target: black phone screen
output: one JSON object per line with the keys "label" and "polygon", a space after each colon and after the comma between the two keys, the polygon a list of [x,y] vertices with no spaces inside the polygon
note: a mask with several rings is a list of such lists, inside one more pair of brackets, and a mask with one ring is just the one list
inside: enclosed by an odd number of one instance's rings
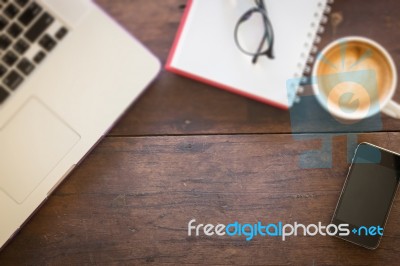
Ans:
{"label": "black phone screen", "polygon": [[[335,224],[345,223],[350,225],[350,235],[347,237],[341,237],[350,241],[368,248],[376,248],[380,241],[381,235],[376,233],[381,227],[383,229],[395,195],[399,183],[400,163],[400,157],[394,154],[365,143],[361,143],[358,147],[344,187],[337,206],[333,220]],[[375,228],[371,234],[369,230],[371,227]]]}

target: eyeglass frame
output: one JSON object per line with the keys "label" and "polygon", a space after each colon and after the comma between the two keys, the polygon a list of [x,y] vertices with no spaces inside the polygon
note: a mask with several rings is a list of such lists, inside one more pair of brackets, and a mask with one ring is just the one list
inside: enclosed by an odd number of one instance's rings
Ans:
{"label": "eyeglass frame", "polygon": [[[255,0],[256,7],[251,8],[247,11],[241,16],[236,24],[234,32],[234,37],[236,45],[241,52],[248,55],[253,56],[252,62],[253,64],[257,63],[259,57],[265,55],[270,59],[274,59],[273,47],[274,43],[274,33],[271,22],[268,16],[266,8],[263,0]],[[262,15],[264,27],[264,35],[256,52],[252,53],[247,51],[240,45],[238,33],[239,31],[239,27],[252,16],[256,11]],[[267,50],[261,51],[263,45],[267,40],[269,45]]]}

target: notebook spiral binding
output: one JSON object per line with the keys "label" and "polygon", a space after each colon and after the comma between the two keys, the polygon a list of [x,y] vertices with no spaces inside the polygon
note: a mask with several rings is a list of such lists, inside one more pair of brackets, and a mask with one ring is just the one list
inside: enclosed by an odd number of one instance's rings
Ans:
{"label": "notebook spiral binding", "polygon": [[308,79],[306,76],[310,74],[312,69],[312,65],[315,59],[318,49],[317,45],[320,43],[321,39],[320,35],[324,33],[325,29],[325,25],[328,21],[328,15],[332,12],[332,7],[331,7],[335,0],[328,0],[325,6],[321,0],[318,4],[319,11],[314,14],[315,20],[311,25],[311,29],[315,29],[316,26],[317,28],[315,37],[311,31],[308,35],[309,39],[314,41],[305,43],[304,46],[310,52],[306,53],[302,53],[301,58],[303,59],[306,57],[305,64],[299,63],[298,65],[299,69],[299,73],[295,73],[294,78],[300,78],[298,86],[294,96],[294,103],[300,103],[300,97],[296,94],[301,94],[304,92],[304,88],[303,84],[307,83]]}

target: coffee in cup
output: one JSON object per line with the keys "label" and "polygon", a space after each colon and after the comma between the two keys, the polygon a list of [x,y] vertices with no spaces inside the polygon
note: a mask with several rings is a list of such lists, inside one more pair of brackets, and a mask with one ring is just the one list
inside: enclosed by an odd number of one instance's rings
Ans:
{"label": "coffee in cup", "polygon": [[353,120],[357,121],[375,115],[381,111],[392,117],[400,119],[400,105],[396,103],[392,100],[397,84],[397,71],[393,60],[386,50],[379,44],[369,39],[361,37],[346,37],[333,42],[323,49],[318,57],[313,69],[313,91],[321,105],[336,118],[343,120]]}

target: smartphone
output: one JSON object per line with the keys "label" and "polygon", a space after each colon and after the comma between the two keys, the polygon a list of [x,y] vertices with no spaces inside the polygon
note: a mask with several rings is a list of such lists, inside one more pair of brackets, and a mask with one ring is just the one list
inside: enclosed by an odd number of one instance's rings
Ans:
{"label": "smartphone", "polygon": [[360,143],[356,150],[344,185],[332,219],[332,223],[338,226],[342,224],[347,224],[348,228],[348,234],[336,234],[336,236],[353,243],[369,249],[376,249],[378,246],[383,235],[384,228],[399,185],[400,171],[400,155],[369,143]]}

